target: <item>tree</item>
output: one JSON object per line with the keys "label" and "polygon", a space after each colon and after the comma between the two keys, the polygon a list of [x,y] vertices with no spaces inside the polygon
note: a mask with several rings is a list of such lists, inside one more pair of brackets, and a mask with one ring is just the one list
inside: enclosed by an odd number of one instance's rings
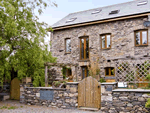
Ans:
{"label": "tree", "polygon": [[[38,18],[34,12],[37,9],[40,15],[42,13],[42,9],[47,7],[49,2],[48,1],[46,2],[42,0],[0,0],[0,82],[3,83],[4,79],[10,80],[17,75],[17,77],[21,79],[22,78],[26,76],[30,76],[33,77],[34,81],[33,80],[34,86],[44,85],[44,62],[56,62],[56,58],[53,58],[51,54],[47,49],[47,45],[44,44],[44,38],[50,28],[48,30],[48,26],[45,22],[39,23]],[[56,6],[58,5],[52,2],[51,4]]]}

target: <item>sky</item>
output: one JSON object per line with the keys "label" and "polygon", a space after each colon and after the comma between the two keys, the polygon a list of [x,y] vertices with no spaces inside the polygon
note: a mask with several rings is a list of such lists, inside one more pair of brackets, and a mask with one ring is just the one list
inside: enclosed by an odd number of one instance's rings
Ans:
{"label": "sky", "polygon": [[[66,16],[70,13],[72,13],[86,10],[95,8],[107,6],[116,4],[121,3],[132,1],[133,0],[55,0],[55,3],[59,6],[58,7],[50,6],[44,10],[43,11],[44,13],[43,14],[39,16],[39,21],[41,22],[45,22],[50,26],[52,25]],[[48,37],[46,37],[46,42],[47,42],[51,39]],[[54,0],[50,0],[53,1],[54,1]]]}

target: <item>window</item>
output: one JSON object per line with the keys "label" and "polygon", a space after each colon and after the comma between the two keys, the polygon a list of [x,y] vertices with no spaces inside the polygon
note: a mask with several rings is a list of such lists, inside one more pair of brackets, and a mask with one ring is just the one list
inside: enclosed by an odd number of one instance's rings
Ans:
{"label": "window", "polygon": [[96,14],[101,12],[103,10],[100,9],[98,9],[94,11],[90,14]]}
{"label": "window", "polygon": [[89,73],[88,68],[86,66],[84,67],[85,66],[81,67],[82,73],[82,79],[86,78],[87,76],[88,78]]}
{"label": "window", "polygon": [[114,72],[115,73],[114,71],[116,70],[112,67],[106,67],[105,70],[105,76],[115,76]]}
{"label": "window", "polygon": [[115,10],[113,11],[112,11],[108,14],[110,15],[114,14],[118,14],[120,10]]}
{"label": "window", "polygon": [[143,2],[138,2],[137,6],[146,5],[147,3],[147,1],[141,1]]}
{"label": "window", "polygon": [[66,21],[66,23],[75,21],[77,18],[70,18],[70,19]]}
{"label": "window", "polygon": [[103,49],[107,49],[111,48],[111,35],[109,34],[104,34],[106,35],[101,35],[101,48]]}
{"label": "window", "polygon": [[87,37],[83,37],[81,38],[80,39],[80,59],[83,60],[89,59],[89,38]]}
{"label": "window", "polygon": [[135,31],[135,46],[148,45],[148,31],[146,30],[137,30],[139,31]]}
{"label": "window", "polygon": [[68,37],[68,39],[65,39],[65,52],[67,53],[71,53],[71,41]]}

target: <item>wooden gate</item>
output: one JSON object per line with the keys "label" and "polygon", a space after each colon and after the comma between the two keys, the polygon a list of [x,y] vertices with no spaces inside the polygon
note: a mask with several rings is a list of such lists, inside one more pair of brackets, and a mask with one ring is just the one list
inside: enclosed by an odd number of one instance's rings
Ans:
{"label": "wooden gate", "polygon": [[78,107],[81,109],[91,109],[96,110],[100,109],[101,105],[101,87],[97,80],[94,78],[90,76],[81,81],[78,85]]}
{"label": "wooden gate", "polygon": [[19,100],[20,98],[20,80],[19,82],[18,78],[14,78],[11,82],[11,92],[10,90],[11,95],[10,93],[11,99]]}

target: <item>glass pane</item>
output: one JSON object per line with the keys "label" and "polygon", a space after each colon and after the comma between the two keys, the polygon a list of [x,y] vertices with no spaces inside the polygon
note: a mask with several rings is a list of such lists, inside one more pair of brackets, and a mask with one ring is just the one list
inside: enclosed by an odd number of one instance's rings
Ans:
{"label": "glass pane", "polygon": [[147,31],[143,31],[142,34],[142,44],[147,44]]}
{"label": "glass pane", "polygon": [[84,39],[81,39],[81,58],[84,59]]}
{"label": "glass pane", "polygon": [[66,52],[71,52],[71,41],[72,40],[68,39],[66,41]]}
{"label": "glass pane", "polygon": [[106,76],[109,76],[109,68],[104,69],[106,70]]}
{"label": "glass pane", "polygon": [[110,48],[110,35],[107,35],[107,48]]}
{"label": "glass pane", "polygon": [[89,58],[89,40],[90,39],[86,38],[86,58]]}
{"label": "glass pane", "polygon": [[87,68],[87,78],[89,75],[89,70]]}
{"label": "glass pane", "polygon": [[136,32],[136,45],[140,45],[140,32]]}
{"label": "glass pane", "polygon": [[86,68],[82,67],[82,79],[86,78],[85,77],[85,69]]}
{"label": "glass pane", "polygon": [[111,74],[113,77],[114,73],[114,68],[111,68]]}
{"label": "glass pane", "polygon": [[105,36],[102,36],[102,48],[105,48]]}

